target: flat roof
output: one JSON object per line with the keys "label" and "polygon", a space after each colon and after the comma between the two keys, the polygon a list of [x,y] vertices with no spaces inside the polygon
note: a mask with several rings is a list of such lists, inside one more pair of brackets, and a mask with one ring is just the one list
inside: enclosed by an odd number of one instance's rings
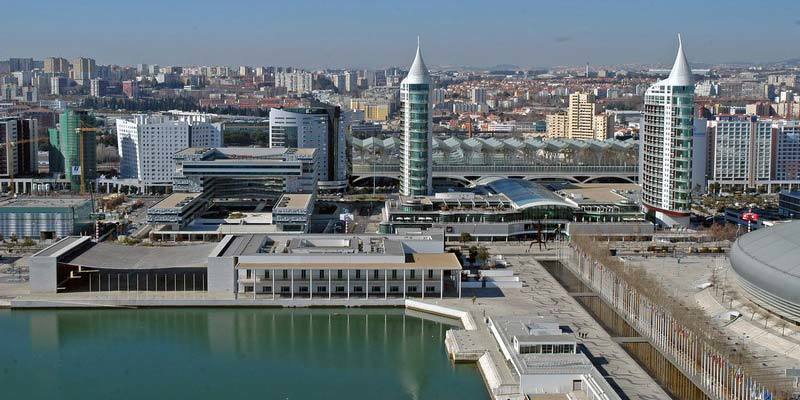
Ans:
{"label": "flat roof", "polygon": [[626,197],[611,190],[624,191],[639,191],[640,187],[636,184],[573,184],[568,187],[560,191],[566,194],[571,194],[580,195],[582,199],[569,198],[578,203],[584,202],[615,203],[627,199]]}
{"label": "flat roof", "polygon": [[43,257],[58,256],[62,251],[67,249],[81,242],[89,241],[89,237],[74,236],[70,236],[60,240],[46,248],[38,252],[33,255],[35,257]]}
{"label": "flat roof", "polygon": [[400,263],[395,262],[371,263],[370,262],[362,263],[358,263],[358,256],[352,256],[352,262],[344,263],[332,263],[328,262],[322,263],[296,262],[256,263],[239,263],[236,268],[245,269],[267,269],[271,270],[288,269],[318,269],[327,270],[350,269],[377,269],[381,270],[402,269],[422,269],[445,270],[461,270],[461,265],[454,253],[414,253],[407,256],[407,261]]}
{"label": "flat roof", "polygon": [[196,268],[206,268],[209,255],[218,243],[207,243],[166,246],[143,246],[137,245],[131,246],[108,242],[103,242],[92,247],[71,260],[69,264],[78,265],[93,268],[130,270],[143,269]]}
{"label": "flat roof", "polygon": [[311,194],[293,194],[286,193],[281,196],[276,203],[275,208],[285,208],[300,209],[304,209],[308,208],[311,202],[312,196]]}
{"label": "flat roof", "polygon": [[182,202],[185,201],[189,201],[199,196],[199,193],[174,193],[163,199],[150,208],[156,209],[175,208]]}
{"label": "flat roof", "polygon": [[55,208],[66,207],[71,207],[81,205],[90,201],[88,198],[64,197],[52,196],[54,197],[22,197],[5,199],[0,202],[0,208],[5,208],[24,207],[28,208],[35,207],[51,207]]}

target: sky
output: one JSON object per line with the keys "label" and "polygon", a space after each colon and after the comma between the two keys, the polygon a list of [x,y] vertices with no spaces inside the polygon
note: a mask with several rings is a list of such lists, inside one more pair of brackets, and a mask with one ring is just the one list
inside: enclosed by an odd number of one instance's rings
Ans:
{"label": "sky", "polygon": [[690,63],[764,62],[800,58],[800,0],[753,1],[669,0],[497,0],[493,1],[389,0],[81,0],[4,1],[0,37],[0,59],[15,57],[93,57],[101,64],[222,65],[260,65],[318,67],[364,67],[407,66],[413,58],[417,34],[421,37],[424,57],[428,66],[488,66],[510,64],[525,67],[545,67],[563,65],[671,64],[674,59],[677,33],[681,33]]}

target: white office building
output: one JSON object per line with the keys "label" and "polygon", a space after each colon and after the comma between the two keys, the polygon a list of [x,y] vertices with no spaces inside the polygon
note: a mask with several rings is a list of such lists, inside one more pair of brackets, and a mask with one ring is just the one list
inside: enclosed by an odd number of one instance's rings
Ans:
{"label": "white office building", "polygon": [[653,214],[658,221],[667,226],[688,225],[691,205],[690,197],[692,178],[692,150],[694,99],[694,85],[692,72],[686,59],[679,36],[679,46],[676,59],[668,78],[655,83],[645,92],[644,115],[640,144],[640,183],[642,187],[642,202],[645,209]]}
{"label": "white office building", "polygon": [[346,136],[344,131],[340,131],[342,118],[339,107],[333,108],[310,108],[270,109],[270,132],[269,143],[271,148],[281,147],[294,148],[312,148],[317,149],[317,172],[320,190],[337,190],[347,188]]}
{"label": "white office building", "polygon": [[279,72],[275,74],[275,87],[281,87],[286,88],[288,93],[307,93],[312,91],[313,87],[313,75],[308,72],[297,71],[295,72]]}
{"label": "white office building", "polygon": [[174,155],[180,151],[189,147],[218,147],[222,145],[222,124],[210,122],[208,116],[202,114],[158,115],[137,114],[131,119],[116,119],[116,126],[120,159],[120,177],[137,179],[143,186],[171,186],[175,169]]}

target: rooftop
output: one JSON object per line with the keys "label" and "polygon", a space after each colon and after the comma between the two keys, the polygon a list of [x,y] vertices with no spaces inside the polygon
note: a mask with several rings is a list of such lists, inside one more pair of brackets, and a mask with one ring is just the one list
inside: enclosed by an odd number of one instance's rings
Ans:
{"label": "rooftop", "polygon": [[636,192],[641,190],[637,184],[622,184],[617,183],[613,184],[573,184],[559,191],[564,194],[577,203],[616,203],[628,199],[620,193],[627,192]]}
{"label": "rooftop", "polygon": [[171,246],[135,246],[123,245],[111,242],[102,242],[90,248],[70,261],[70,264],[94,268],[131,270],[142,269],[196,268],[202,268],[206,267],[209,254],[216,247],[217,243],[208,243]]}
{"label": "rooftop", "polygon": [[538,206],[545,206],[550,205],[577,208],[575,203],[562,198],[538,183],[520,179],[500,179],[490,183],[486,186],[495,193],[504,195],[511,201],[516,208],[521,209]]}
{"label": "rooftop", "polygon": [[55,197],[25,197],[11,198],[0,200],[0,208],[60,208],[80,206],[91,201],[87,198],[65,197]]}
{"label": "rooftop", "polygon": [[313,196],[310,194],[293,194],[286,193],[281,196],[278,200],[273,209],[283,208],[294,209],[307,209],[311,205]]}
{"label": "rooftop", "polygon": [[163,209],[181,207],[186,204],[187,204],[197,197],[198,197],[199,193],[173,193],[167,197],[157,203],[150,208],[155,209]]}

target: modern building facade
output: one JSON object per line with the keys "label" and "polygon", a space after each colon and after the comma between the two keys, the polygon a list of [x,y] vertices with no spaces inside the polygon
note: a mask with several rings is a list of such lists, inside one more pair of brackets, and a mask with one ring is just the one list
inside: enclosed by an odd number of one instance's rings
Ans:
{"label": "modern building facade", "polygon": [[0,176],[5,177],[14,177],[31,176],[37,172],[38,136],[38,121],[35,119],[29,119],[14,117],[0,117]]}
{"label": "modern building facade", "polygon": [[741,182],[753,187],[759,181],[769,180],[771,173],[772,145],[772,121],[766,120],[759,121],[757,117],[731,118],[720,117],[716,120],[708,122],[708,127],[714,140],[713,147],[713,163],[711,180],[719,182]]}
{"label": "modern building facade", "polygon": [[312,91],[313,87],[313,74],[301,71],[297,71],[293,72],[279,72],[275,74],[275,87],[286,88],[287,92],[292,93],[307,93]]}
{"label": "modern building facade", "polygon": [[347,187],[347,157],[345,132],[340,131],[342,117],[340,107],[330,107],[324,108],[318,107],[314,108],[270,109],[270,132],[269,141],[270,147],[311,148],[317,149],[317,169],[319,188],[323,190],[340,190]]}
{"label": "modern building facade", "polygon": [[402,140],[402,151],[400,193],[405,196],[428,195],[432,193],[432,176],[433,172],[432,159],[432,110],[431,95],[433,83],[429,72],[423,60],[420,47],[418,42],[416,55],[408,74],[401,84],[401,96],[404,130]]}
{"label": "modern building facade", "polygon": [[129,119],[116,119],[116,125],[120,163],[120,177],[137,179],[143,186],[171,186],[175,168],[175,154],[184,149],[191,147],[220,147],[222,143],[222,128],[220,123],[212,123],[209,117],[203,114],[173,116],[163,115],[148,115],[138,114]]}
{"label": "modern building facade", "polygon": [[642,186],[642,203],[646,210],[653,213],[656,220],[667,226],[688,225],[691,202],[690,198],[692,178],[691,174],[694,97],[694,85],[692,73],[685,56],[679,36],[679,46],[676,59],[668,77],[652,85],[645,94],[643,123],[640,136],[640,177],[639,181]]}
{"label": "modern building facade", "polygon": [[68,108],[60,116],[57,128],[48,129],[51,149],[50,154],[50,172],[63,173],[66,179],[70,180],[70,184],[73,191],[80,189],[82,178],[85,185],[88,181],[96,177],[96,143],[95,132],[82,130],[81,117],[82,113]]}

